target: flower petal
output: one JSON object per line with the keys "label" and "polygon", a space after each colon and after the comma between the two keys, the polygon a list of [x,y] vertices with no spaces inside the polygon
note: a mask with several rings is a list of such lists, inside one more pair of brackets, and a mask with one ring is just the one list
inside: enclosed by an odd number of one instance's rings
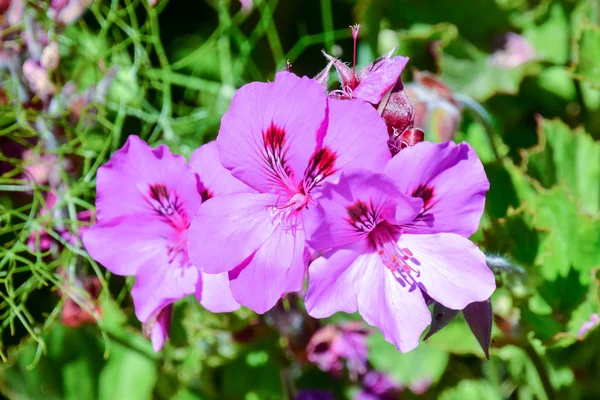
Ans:
{"label": "flower petal", "polygon": [[273,224],[267,207],[277,202],[277,196],[269,194],[234,194],[210,199],[200,206],[191,224],[188,234],[188,252],[192,263],[207,273],[221,273],[234,269],[257,250],[271,235],[276,228]]}
{"label": "flower petal", "polygon": [[307,311],[314,318],[326,318],[337,312],[355,313],[358,309],[356,288],[362,273],[360,265],[357,261],[361,255],[367,248],[367,243],[359,242],[333,250],[312,262],[309,267],[309,286],[305,302]]}
{"label": "flower petal", "polygon": [[361,100],[346,100],[328,99],[329,109],[326,130],[321,146],[312,156],[305,173],[304,186],[310,188],[317,186],[326,179],[330,181],[335,181],[343,171],[360,168],[376,172],[382,172],[386,164],[391,158],[391,154],[387,145],[388,138],[387,127],[376,110],[369,104]]}
{"label": "flower petal", "polygon": [[203,145],[192,154],[189,164],[191,171],[199,175],[200,183],[200,192],[204,201],[214,196],[218,196],[236,193],[247,193],[255,191],[245,184],[232,176],[230,171],[223,167],[220,160],[217,146],[215,140]]}
{"label": "flower petal", "polygon": [[358,291],[358,300],[359,312],[366,322],[380,329],[385,339],[396,346],[402,352],[407,352],[413,349],[418,345],[420,336],[431,321],[431,316],[420,290],[416,287],[410,288],[401,284],[389,269],[384,266],[378,254],[374,252],[361,257],[361,276]]}
{"label": "flower petal", "polygon": [[237,270],[230,272],[230,285],[233,296],[239,303],[261,314],[272,308],[285,293],[286,288],[292,284],[286,280],[290,267],[304,261],[304,238],[298,231],[296,236],[282,225],[279,225],[268,240]]}
{"label": "flower petal", "polygon": [[136,315],[140,321],[145,322],[159,311],[168,305],[188,295],[195,293],[197,282],[199,278],[199,272],[194,266],[188,265],[181,265],[181,258],[177,257],[169,263],[169,258],[165,257],[157,257],[148,261],[140,267],[136,276],[136,281],[131,291],[131,293],[134,303]]}
{"label": "flower petal", "polygon": [[315,149],[318,130],[325,118],[326,104],[326,95],[324,89],[316,81],[306,78],[300,78],[289,72],[280,72],[273,83],[250,83],[239,89],[233,99],[229,111],[223,116],[217,142],[223,166],[231,171],[232,175],[260,192],[282,193],[291,190],[296,190],[309,160]]}
{"label": "flower petal", "polygon": [[126,215],[138,214],[155,215],[155,210],[149,202],[149,189],[156,185],[162,185],[175,194],[187,215],[191,216],[201,202],[201,198],[196,189],[196,179],[189,169],[186,160],[183,156],[173,155],[166,146],[162,145],[154,149],[150,148],[145,142],[136,136],[129,136],[125,145],[113,155],[109,161],[98,169],[97,176],[97,196],[96,200],[97,212],[97,218],[100,222]]}
{"label": "flower petal", "polygon": [[451,142],[436,144],[429,142],[423,142],[403,150],[387,164],[385,173],[392,178],[404,193],[424,200],[424,209],[411,226],[411,232],[428,233],[451,232],[468,237],[478,229],[480,218],[484,209],[485,195],[490,186],[482,165],[475,152],[467,143],[457,145]]}
{"label": "flower petal", "polygon": [[197,280],[196,296],[198,300],[205,308],[214,313],[221,312],[229,312],[237,310],[240,306],[233,298],[229,284],[228,273],[212,274],[201,273],[201,279]]}
{"label": "flower petal", "polygon": [[416,279],[422,284],[422,288],[430,297],[447,307],[457,310],[463,309],[470,303],[483,301],[489,299],[496,287],[494,273],[487,267],[484,253],[469,240],[459,235],[450,233],[430,235],[422,234],[417,235],[409,234],[401,234],[398,245],[402,248],[407,248],[413,253],[412,262],[421,275]]}
{"label": "flower petal", "polygon": [[176,233],[171,226],[160,219],[135,215],[127,216],[100,223],[86,229],[82,239],[86,249],[92,258],[103,265],[114,274],[121,275],[135,275],[141,266],[154,260],[166,258],[169,248],[176,240]]}
{"label": "flower petal", "polygon": [[371,65],[360,71],[359,75],[360,83],[353,92],[353,96],[357,98],[362,99],[372,104],[377,104],[381,101],[385,94],[389,92],[395,85],[400,78],[402,72],[408,62],[408,57],[395,56],[390,58],[382,57],[377,60]]}
{"label": "flower petal", "polygon": [[154,352],[158,352],[163,346],[165,340],[169,338],[170,334],[170,331],[172,316],[173,307],[172,304],[159,311],[155,321],[148,324],[144,324],[145,330],[150,329],[150,337]]}
{"label": "flower petal", "polygon": [[325,183],[317,207],[306,213],[305,224],[309,233],[309,244],[317,251],[338,247],[361,240],[367,240],[367,235],[376,223],[384,219],[395,224],[407,223],[415,218],[421,208],[422,202],[418,199],[403,195],[389,178],[382,174],[378,174],[364,170],[359,170],[342,175],[338,184]]}

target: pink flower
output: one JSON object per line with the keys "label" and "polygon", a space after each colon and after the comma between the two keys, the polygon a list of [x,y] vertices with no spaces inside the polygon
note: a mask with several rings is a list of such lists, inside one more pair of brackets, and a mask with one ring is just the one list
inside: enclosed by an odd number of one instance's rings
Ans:
{"label": "pink flower", "polygon": [[377,59],[356,73],[356,46],[360,25],[354,25],[352,29],[354,41],[354,50],[353,67],[351,68],[339,60],[332,57],[325,53],[324,54],[329,61],[328,67],[322,72],[318,76],[320,82],[327,82],[328,72],[332,65],[336,68],[342,89],[329,93],[333,97],[341,99],[348,99],[357,98],[362,99],[374,105],[379,104],[386,94],[390,93],[400,80],[400,76],[406,65],[409,59],[401,56],[392,57],[394,49],[385,55]]}
{"label": "pink flower", "polygon": [[353,381],[367,372],[367,365],[368,349],[366,340],[370,332],[366,329],[364,329],[361,322],[354,321],[338,325],[328,325],[318,330],[311,338],[307,348],[308,360],[315,364],[323,371],[328,372],[337,377],[342,375],[344,364],[347,366],[350,376]]}
{"label": "pink flower", "polygon": [[406,92],[401,78],[401,74],[409,59],[401,56],[392,57],[394,49],[365,67],[356,75],[356,48],[360,25],[351,26],[354,42],[354,53],[352,69],[340,61],[324,53],[329,62],[326,68],[316,76],[315,80],[327,89],[331,67],[335,66],[342,89],[329,92],[330,97],[341,99],[348,99],[359,98],[371,103],[377,109],[387,126],[389,137],[388,145],[393,155],[397,154],[401,149],[423,141],[424,133],[419,129],[414,129],[414,109]]}
{"label": "pink flower", "polygon": [[259,313],[267,311],[287,292],[300,291],[308,259],[303,222],[305,212],[316,204],[321,186],[324,182],[337,179],[343,169],[355,166],[380,170],[391,157],[386,145],[387,137],[385,125],[373,107],[361,101],[328,100],[322,87],[316,81],[286,72],[280,72],[273,83],[251,83],[239,89],[232,101],[231,108],[223,117],[217,141],[221,162],[237,178],[253,189],[252,193],[238,194],[207,201],[199,208],[190,228],[189,246],[191,260],[209,273],[229,272],[230,285],[234,299]]}
{"label": "pink flower", "polygon": [[591,315],[589,320],[582,324],[582,325],[579,330],[578,334],[578,338],[581,339],[586,335],[588,331],[594,328],[600,324],[600,316],[596,313],[595,313]]}
{"label": "pink flower", "polygon": [[113,273],[119,275],[136,275],[136,281],[132,291],[137,318],[145,324],[144,329],[151,338],[155,351],[159,350],[168,334],[170,317],[170,305],[175,301],[193,293],[206,308],[214,312],[232,311],[240,306],[231,297],[226,274],[205,275],[188,260],[187,237],[190,218],[204,199],[245,189],[244,185],[231,177],[229,173],[218,164],[216,144],[212,142],[201,147],[192,155],[189,167],[184,157],[172,154],[165,145],[153,149],[136,136],[130,136],[124,147],[115,153],[109,161],[97,171],[97,223],[84,232],[83,241],[90,255]]}
{"label": "pink flower", "polygon": [[490,55],[488,59],[489,64],[506,69],[511,69],[522,65],[528,62],[536,60],[538,57],[535,50],[526,38],[516,33],[509,32],[494,39],[497,42],[496,49],[493,54]]}
{"label": "pink flower", "polygon": [[423,293],[449,308],[462,309],[472,302],[487,300],[495,288],[494,275],[485,262],[485,255],[467,238],[477,230],[489,185],[481,163],[472,149],[466,144],[456,145],[450,142],[438,145],[427,141],[405,149],[389,162],[383,174],[361,171],[342,175],[338,184],[325,185],[316,211],[307,225],[312,234],[310,243],[315,250],[334,249],[312,263],[309,269],[310,280],[306,303],[309,314],[317,318],[327,317],[338,311],[352,313],[358,311],[368,323],[379,328],[387,340],[395,344],[400,351],[406,352],[417,346],[421,333],[432,320]]}
{"label": "pink flower", "polygon": [[404,387],[396,382],[393,378],[383,373],[376,371],[370,371],[364,376],[361,390],[352,398],[355,400],[395,400],[399,398],[404,389]]}

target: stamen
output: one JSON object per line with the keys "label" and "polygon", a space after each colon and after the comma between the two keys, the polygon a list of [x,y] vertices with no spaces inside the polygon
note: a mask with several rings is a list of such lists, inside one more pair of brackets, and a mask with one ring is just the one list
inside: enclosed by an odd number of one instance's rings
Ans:
{"label": "stamen", "polygon": [[416,273],[415,277],[420,277],[420,272],[409,265],[408,261],[414,263],[413,254],[408,248],[400,248],[397,243],[397,238],[393,231],[395,227],[386,223],[377,225],[370,234],[370,238],[375,246],[384,266],[394,273],[399,272],[402,276],[404,273],[409,275],[413,272]]}
{"label": "stamen", "polygon": [[284,204],[277,204],[268,206],[267,208],[270,212],[271,219],[274,224],[282,223],[286,230],[291,230],[294,235],[302,221],[301,211],[310,203],[310,197],[302,193],[296,193]]}

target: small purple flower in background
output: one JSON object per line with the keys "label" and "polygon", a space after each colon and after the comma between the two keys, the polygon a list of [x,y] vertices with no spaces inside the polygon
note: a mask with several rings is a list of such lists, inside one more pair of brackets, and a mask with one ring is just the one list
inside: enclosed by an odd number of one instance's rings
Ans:
{"label": "small purple flower in background", "polygon": [[390,377],[383,373],[375,371],[370,371],[364,376],[361,390],[354,396],[353,400],[397,400],[400,396],[404,388]]}
{"label": "small purple flower in background", "polygon": [[71,24],[81,17],[93,0],[52,0],[50,6],[48,13],[49,17],[61,24],[67,25]]}
{"label": "small purple flower in background", "polygon": [[216,144],[212,142],[201,147],[192,155],[189,166],[184,157],[171,154],[165,145],[153,149],[136,136],[130,136],[125,146],[114,154],[109,161],[97,171],[97,223],[84,232],[83,241],[90,255],[116,275],[136,275],[136,281],[132,291],[137,318],[144,323],[144,330],[151,338],[154,349],[158,351],[169,334],[172,302],[194,293],[203,306],[214,312],[232,311],[240,307],[231,297],[226,274],[206,275],[189,261],[187,247],[187,237],[191,216],[203,201],[213,196],[244,190],[244,185],[234,179],[218,163]]}
{"label": "small purple flower in background", "polygon": [[294,400],[336,400],[331,392],[325,390],[305,389],[300,389]]}
{"label": "small purple flower in background", "polygon": [[337,185],[325,184],[317,209],[308,225],[312,235],[309,243],[316,251],[334,249],[312,263],[309,270],[310,281],[306,304],[309,314],[319,319],[340,311],[351,313],[358,311],[369,324],[377,326],[386,338],[404,353],[417,346],[421,333],[432,320],[423,293],[449,308],[462,309],[472,302],[488,300],[495,288],[494,275],[485,263],[485,255],[467,238],[477,230],[489,184],[480,161],[469,145],[449,142],[440,145],[424,142],[402,151],[387,164],[385,175],[362,171],[343,175]]}
{"label": "small purple flower in background", "polygon": [[253,0],[240,0],[241,5],[244,12],[249,12],[252,10],[253,4]]}
{"label": "small purple flower in background", "polygon": [[323,89],[316,81],[286,72],[280,72],[273,83],[251,83],[240,88],[233,98],[230,109],[223,117],[217,141],[221,162],[237,178],[252,188],[252,192],[227,196],[217,200],[204,202],[198,210],[190,228],[189,244],[191,260],[209,273],[228,272],[233,296],[240,303],[262,314],[275,305],[277,301],[287,293],[301,290],[309,256],[306,246],[303,222],[305,212],[315,205],[323,182],[336,180],[343,169],[361,166],[381,171],[390,156],[385,125],[375,110],[363,101],[344,101],[327,98]]}
{"label": "small purple flower in background", "polygon": [[47,227],[51,224],[45,220],[49,217],[52,221],[52,213],[57,201],[57,194],[53,191],[49,191],[45,196],[43,204],[38,216],[42,218],[42,228],[32,230],[27,241],[28,246],[31,252],[39,251],[44,252],[51,249],[56,245],[55,241],[47,231]]}
{"label": "small purple flower in background", "polygon": [[314,333],[307,347],[308,360],[318,366],[322,371],[330,373],[336,377],[341,377],[345,365],[348,370],[350,379],[354,381],[367,372],[367,363],[368,349],[366,341],[370,331],[364,328],[361,322],[348,322],[340,325],[328,325]]}
{"label": "small purple flower in background", "polygon": [[414,106],[414,126],[423,130],[426,134],[426,139],[439,142],[443,142],[448,140],[452,140],[461,122],[462,110],[462,106],[454,97],[452,90],[435,75],[430,73],[418,71],[414,73],[414,81],[406,84],[405,89],[408,96]]}
{"label": "small purple flower in background", "polygon": [[578,338],[581,339],[586,335],[588,331],[594,328],[600,324],[600,316],[596,313],[595,313],[591,315],[589,320],[584,323],[579,330],[578,334]]}
{"label": "small purple flower in background", "polygon": [[534,60],[538,58],[535,50],[526,38],[516,33],[509,32],[494,38],[493,45],[495,51],[489,56],[488,61],[491,65],[498,66],[505,69],[512,69]]}

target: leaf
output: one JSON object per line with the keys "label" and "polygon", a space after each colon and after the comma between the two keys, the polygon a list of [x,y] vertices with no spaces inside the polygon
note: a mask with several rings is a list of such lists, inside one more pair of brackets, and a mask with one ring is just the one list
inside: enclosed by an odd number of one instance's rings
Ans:
{"label": "leaf", "polygon": [[[120,399],[136,400],[151,399],[154,385],[157,378],[156,366],[153,360],[140,353],[130,349],[120,344],[114,343],[111,347],[111,351],[110,356],[99,378],[99,400]],[[144,345],[145,342],[140,341],[140,345]]]}
{"label": "leaf", "polygon": [[[407,353],[401,353],[391,344],[384,339],[380,332],[376,332],[368,338],[369,352],[369,360],[377,370],[384,372],[392,376],[400,383],[406,386],[410,386],[417,385],[423,381],[426,380],[434,384],[440,379],[446,368],[450,356],[444,351],[427,343],[420,343],[418,347]],[[432,337],[432,339],[439,335],[443,335],[443,331]]]}
{"label": "leaf", "polygon": [[591,83],[597,89],[600,85],[600,67],[598,63],[600,59],[600,28],[590,24],[585,24],[578,39],[576,48],[577,52],[577,60],[574,72],[576,77],[584,81]]}
{"label": "leaf", "polygon": [[571,189],[571,193],[580,201],[583,210],[596,216],[600,208],[600,143],[596,142],[581,129],[572,130],[559,120],[548,120],[537,117],[539,145],[524,153],[524,164],[528,174],[537,179],[544,187],[549,188],[556,184],[564,183]]}
{"label": "leaf", "polygon": [[502,396],[497,387],[496,387],[489,382],[482,380],[461,380],[456,387],[445,390],[439,397],[440,400],[478,400],[482,399],[491,400],[502,399]]}
{"label": "leaf", "polygon": [[590,217],[579,212],[577,206],[565,188],[561,186],[548,191],[541,192],[532,208],[533,212],[533,224],[536,229],[546,231],[547,235],[541,241],[535,264],[539,266],[541,275],[548,280],[553,280],[560,276],[566,277],[569,273],[570,268],[574,268],[579,271],[582,282],[589,281],[589,275],[591,268],[600,264],[600,219]]}
{"label": "leaf", "polygon": [[552,3],[547,14],[541,24],[537,25],[533,23],[529,24],[523,31],[523,36],[527,38],[533,46],[540,57],[547,61],[557,64],[564,65],[568,61],[569,55],[569,36],[570,30],[568,18],[562,4],[558,3]]}

